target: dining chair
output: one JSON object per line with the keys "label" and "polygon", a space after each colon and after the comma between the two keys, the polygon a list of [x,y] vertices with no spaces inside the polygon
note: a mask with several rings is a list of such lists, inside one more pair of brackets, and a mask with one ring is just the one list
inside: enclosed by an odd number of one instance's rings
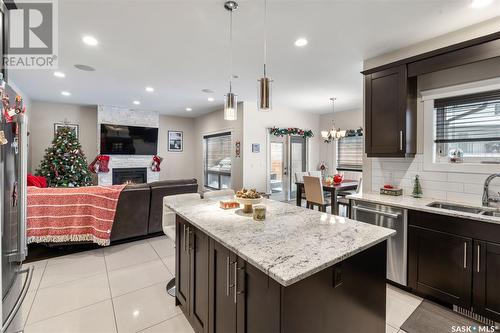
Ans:
{"label": "dining chair", "polygon": [[227,196],[231,196],[232,198],[235,194],[235,191],[231,189],[223,189],[225,190],[221,190],[209,191],[204,193],[203,196],[206,199],[210,199],[218,197]]}
{"label": "dining chair", "polygon": [[[176,225],[175,221],[176,217],[176,213],[169,207],[174,204],[181,201],[183,202],[200,200],[201,198],[200,193],[188,193],[186,194],[181,194],[177,195],[167,196],[163,198],[163,205],[162,224],[163,230],[166,236],[173,241],[175,248],[176,234]],[[166,288],[169,295],[174,297],[176,296],[175,281],[175,276],[167,284]]]}
{"label": "dining chair", "polygon": [[350,199],[346,198],[347,195],[356,194],[361,193],[362,189],[362,177],[360,177],[358,181],[358,184],[355,191],[353,192],[342,192],[337,198],[337,211],[339,211],[340,205],[344,206],[346,209],[346,217],[350,218],[351,216],[351,204]]}
{"label": "dining chair", "polygon": [[322,174],[321,171],[310,171],[309,170],[308,175],[312,177],[317,177],[321,179],[322,178]]}
{"label": "dining chair", "polygon": [[330,204],[325,200],[324,196],[322,183],[320,178],[318,177],[304,176],[304,186],[306,197],[306,208],[314,209],[315,206],[318,206],[318,211],[326,212],[326,207]]}
{"label": "dining chair", "polygon": [[303,178],[304,176],[308,176],[310,174],[307,172],[295,172],[295,181],[298,182],[303,183]]}

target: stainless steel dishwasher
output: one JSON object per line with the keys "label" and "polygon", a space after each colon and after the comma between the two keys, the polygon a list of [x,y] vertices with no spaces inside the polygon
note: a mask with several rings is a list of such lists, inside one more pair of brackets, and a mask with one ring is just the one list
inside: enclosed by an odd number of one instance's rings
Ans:
{"label": "stainless steel dishwasher", "polygon": [[371,224],[395,230],[397,233],[387,241],[387,279],[407,287],[407,210],[405,209],[361,201],[353,200],[351,211],[351,215],[352,219]]}

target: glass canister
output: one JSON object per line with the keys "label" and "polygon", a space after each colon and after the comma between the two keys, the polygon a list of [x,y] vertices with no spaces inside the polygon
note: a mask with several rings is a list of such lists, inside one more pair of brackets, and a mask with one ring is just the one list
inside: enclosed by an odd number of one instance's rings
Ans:
{"label": "glass canister", "polygon": [[266,206],[264,205],[254,205],[253,208],[253,219],[256,221],[264,221],[266,217]]}

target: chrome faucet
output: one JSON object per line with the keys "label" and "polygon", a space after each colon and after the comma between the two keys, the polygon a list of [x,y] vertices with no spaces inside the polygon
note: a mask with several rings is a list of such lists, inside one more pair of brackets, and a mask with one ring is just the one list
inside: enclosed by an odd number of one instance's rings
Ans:
{"label": "chrome faucet", "polygon": [[[489,195],[489,187],[490,183],[493,179],[499,177],[500,179],[500,173],[496,173],[487,177],[485,181],[484,186],[482,200],[482,205],[485,206],[489,206],[491,201],[496,203],[500,202],[500,198],[490,198]],[[499,194],[500,196],[500,191]]]}

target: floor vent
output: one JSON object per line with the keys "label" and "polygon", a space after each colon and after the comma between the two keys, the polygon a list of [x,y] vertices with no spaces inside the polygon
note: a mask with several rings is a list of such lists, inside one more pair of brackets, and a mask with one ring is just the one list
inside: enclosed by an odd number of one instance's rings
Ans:
{"label": "floor vent", "polygon": [[462,307],[455,305],[453,305],[453,311],[454,311],[462,315],[472,319],[483,324],[487,326],[491,326],[500,327],[500,324],[493,321],[481,315],[477,314],[470,310],[462,308]]}

